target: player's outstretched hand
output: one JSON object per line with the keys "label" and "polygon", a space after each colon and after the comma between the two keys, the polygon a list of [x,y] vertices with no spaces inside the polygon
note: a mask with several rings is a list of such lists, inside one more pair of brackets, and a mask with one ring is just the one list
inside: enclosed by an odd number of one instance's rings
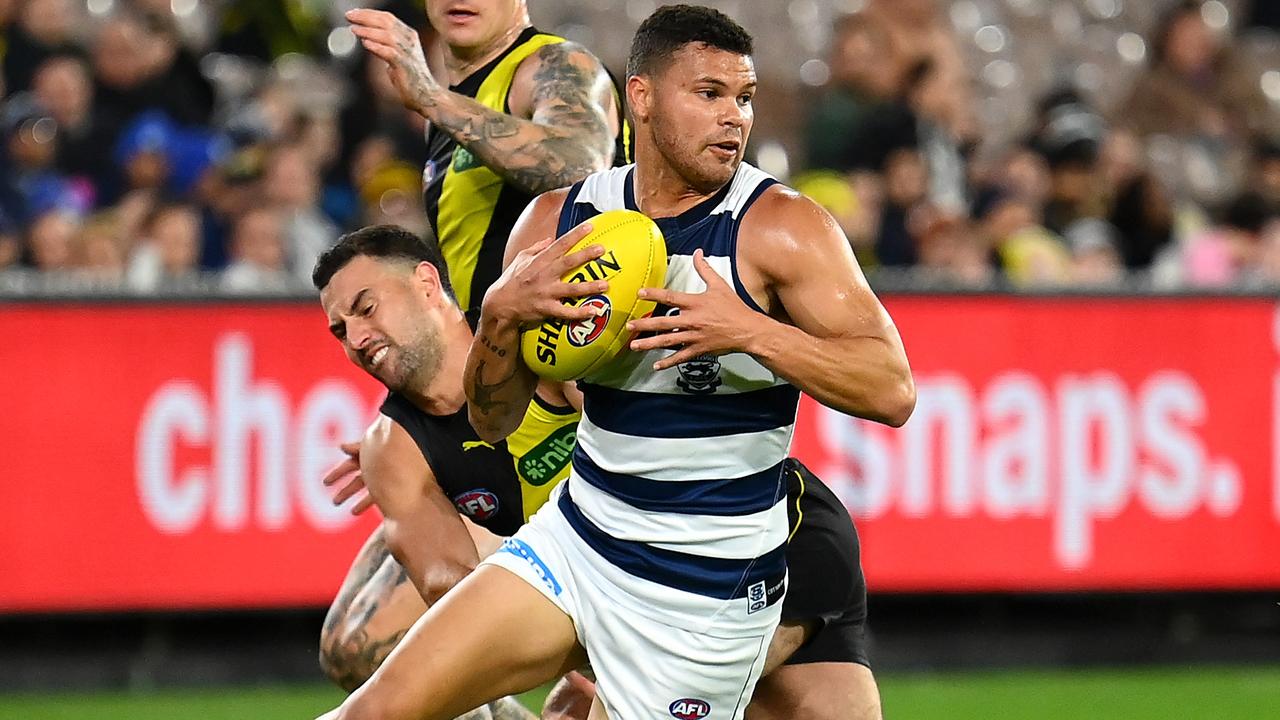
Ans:
{"label": "player's outstretched hand", "polygon": [[547,238],[520,252],[502,275],[487,291],[482,304],[482,313],[492,318],[514,323],[523,328],[531,327],[549,319],[576,322],[589,319],[597,313],[594,309],[577,307],[563,301],[608,291],[608,281],[598,281],[567,283],[561,279],[568,272],[602,256],[605,251],[603,245],[593,244],[574,252],[568,252],[592,230],[589,221],[579,225],[557,239]]}
{"label": "player's outstretched hand", "polygon": [[359,456],[361,444],[357,442],[343,443],[338,447],[348,456],[327,471],[321,481],[327,487],[332,487],[339,482],[343,482],[334,495],[332,501],[334,505],[340,505],[361,491],[365,491],[363,496],[350,509],[351,515],[358,515],[369,509],[373,504],[372,498],[367,492],[360,466]]}
{"label": "player's outstretched hand", "polygon": [[[703,355],[719,355],[742,350],[746,341],[759,326],[760,315],[746,306],[734,290],[708,263],[700,249],[693,256],[694,267],[707,286],[703,293],[685,293],[662,288],[644,288],[639,291],[639,296],[676,309],[678,313],[643,318],[629,322],[627,327],[637,338],[630,343],[631,350],[676,349],[674,353],[656,362],[653,369],[660,371]],[[638,337],[649,332],[653,335]]]}
{"label": "player's outstretched hand", "polygon": [[440,92],[442,87],[431,72],[427,64],[418,33],[389,12],[364,8],[349,10],[344,16],[351,24],[351,31],[359,39],[366,50],[386,62],[389,77],[406,107],[421,113],[431,101],[434,94]]}

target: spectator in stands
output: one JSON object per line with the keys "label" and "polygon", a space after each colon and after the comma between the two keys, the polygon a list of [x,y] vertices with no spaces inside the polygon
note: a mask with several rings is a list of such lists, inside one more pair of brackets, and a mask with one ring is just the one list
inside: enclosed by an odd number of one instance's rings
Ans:
{"label": "spectator in stands", "polygon": [[1199,286],[1227,286],[1242,279],[1248,269],[1258,264],[1262,249],[1261,239],[1263,230],[1272,218],[1262,197],[1255,192],[1246,192],[1223,209],[1220,220],[1215,226],[1190,238],[1183,250],[1181,258],[1184,282]]}
{"label": "spectator in stands", "polygon": [[1182,136],[1228,137],[1238,141],[1248,137],[1250,130],[1260,130],[1267,126],[1269,110],[1258,86],[1228,43],[1224,44],[1205,23],[1199,0],[1187,0],[1178,4],[1167,13],[1156,31],[1150,67],[1138,80],[1118,117],[1143,136],[1160,133]]}
{"label": "spectator in stands", "polygon": [[853,143],[857,139],[859,129],[875,108],[893,100],[898,91],[901,72],[897,64],[890,37],[878,20],[863,13],[844,15],[836,23],[829,53],[830,79],[810,111],[806,131],[807,167],[811,169],[827,168],[842,171],[848,170],[849,160],[857,153]]}
{"label": "spectator in stands", "polygon": [[76,20],[76,13],[71,0],[27,0],[17,2],[17,7],[9,10],[16,15],[16,21],[11,25],[3,38],[3,84],[7,93],[16,93],[30,89],[33,77],[38,67],[50,56],[74,52],[75,48],[72,35]]}
{"label": "spectator in stands", "polygon": [[1064,239],[1071,253],[1071,281],[1078,286],[1114,285],[1125,279],[1125,267],[1120,253],[1118,233],[1108,222],[1095,218],[1084,218],[1073,223],[1065,230]]}
{"label": "spectator in stands", "polygon": [[152,62],[148,56],[150,46],[147,32],[135,16],[123,12],[108,19],[96,29],[90,48],[96,88],[94,107],[94,114],[112,127],[114,133],[134,115],[152,106],[152,99],[148,97],[147,76]]}
{"label": "spectator in stands", "polygon": [[239,217],[232,232],[230,247],[232,261],[223,272],[221,286],[226,291],[240,293],[265,293],[286,291],[300,286],[293,282],[287,268],[285,240],[281,213],[274,207],[258,207],[249,210]]}
{"label": "spectator in stands", "polygon": [[[1236,177],[1249,139],[1254,133],[1277,128],[1280,114],[1269,108],[1254,74],[1248,70],[1229,44],[1222,44],[1202,18],[1200,1],[1188,0],[1171,8],[1156,32],[1150,66],[1134,85],[1129,97],[1116,114],[1116,120],[1144,138],[1159,134],[1172,136],[1183,142],[1196,142],[1214,165],[1214,173],[1228,183]],[[1216,197],[1220,188],[1202,188],[1201,194],[1208,198]]]}
{"label": "spectator in stands", "polygon": [[103,282],[118,283],[124,279],[126,250],[125,239],[120,234],[117,221],[107,213],[101,213],[87,219],[80,229],[74,241],[72,252],[72,262],[78,273],[84,277]]}
{"label": "spectator in stands", "polygon": [[[0,202],[0,272],[17,264],[21,257],[22,247],[20,240],[21,229],[15,218],[11,217],[7,212],[5,203]],[[1,4],[6,0],[0,0]]]}
{"label": "spectator in stands", "polygon": [[106,126],[92,111],[93,85],[87,64],[77,55],[61,54],[51,56],[36,70],[33,87],[36,98],[58,124],[59,138],[55,164],[60,173],[70,177],[82,179],[92,186],[95,204],[100,197],[102,190],[119,181],[109,153],[103,150],[115,144],[114,128]]}
{"label": "spectator in stands", "polygon": [[1103,120],[1074,90],[1061,90],[1050,93],[1039,104],[1037,123],[1031,144],[1044,158],[1049,170],[1049,194],[1043,209],[1043,225],[1058,236],[1070,225],[1079,219],[1105,217],[1107,196],[1099,170],[1099,155],[1107,130]]}
{"label": "spectator in stands", "polygon": [[959,45],[938,3],[933,0],[870,0],[865,11],[868,16],[879,21],[890,37],[890,44],[900,67],[908,68],[925,63],[933,70],[926,77],[922,91],[940,110],[935,120],[953,137],[966,144],[975,137],[977,130],[970,80],[971,75],[965,64]]}
{"label": "spectator in stands", "polygon": [[1273,289],[1280,286],[1280,218],[1271,218],[1260,233],[1259,248],[1255,261],[1250,267],[1246,268],[1243,279],[1247,283],[1257,285],[1263,285]]}
{"label": "spectator in stands", "polygon": [[875,248],[876,259],[881,266],[904,267],[916,264],[918,257],[914,239],[908,227],[908,219],[912,210],[927,199],[928,172],[920,153],[911,148],[903,147],[890,153],[884,163],[884,200]]}
{"label": "spectator in stands", "polygon": [[52,209],[37,216],[28,227],[26,242],[26,262],[30,267],[47,272],[61,272],[71,270],[74,266],[74,252],[77,234],[80,227],[80,218],[71,212],[61,209]]}
{"label": "spectator in stands", "polygon": [[321,193],[321,181],[318,169],[303,147],[296,145],[285,145],[274,150],[267,161],[264,176],[264,194],[268,202],[281,208],[283,214],[289,267],[303,285],[309,281],[316,259],[338,239],[339,229],[320,207]]}
{"label": "spectator in stands", "polygon": [[1262,138],[1256,141],[1251,165],[1249,187],[1255,189],[1265,200],[1272,215],[1280,214],[1280,136],[1272,138]]}
{"label": "spectator in stands", "polygon": [[1109,219],[1119,233],[1119,250],[1126,268],[1137,270],[1150,267],[1160,252],[1171,246],[1175,239],[1175,228],[1173,202],[1164,184],[1155,176],[1145,171],[1118,187],[1110,212]]}
{"label": "spectator in stands", "polygon": [[81,211],[89,206],[90,190],[86,184],[70,182],[56,171],[54,164],[57,152],[59,136],[57,123],[30,93],[19,93],[9,97],[0,108],[0,165],[5,171],[0,176],[0,203],[4,204],[4,212],[22,226],[28,223],[33,216],[55,206]]}
{"label": "spectator in stands", "polygon": [[919,268],[927,273],[926,277],[950,284],[982,286],[994,281],[994,268],[989,262],[985,246],[977,237],[966,214],[931,205],[922,205],[913,211],[909,224],[918,250]]}
{"label": "spectator in stands", "polygon": [[167,286],[173,286],[194,278],[198,274],[202,236],[200,214],[196,208],[186,204],[171,203],[159,206],[143,223],[139,240],[135,245],[129,259],[127,275],[130,287],[136,290],[148,291]]}

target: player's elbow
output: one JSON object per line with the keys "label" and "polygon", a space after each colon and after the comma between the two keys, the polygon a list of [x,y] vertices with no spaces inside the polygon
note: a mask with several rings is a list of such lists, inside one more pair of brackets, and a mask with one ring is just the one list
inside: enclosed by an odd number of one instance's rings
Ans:
{"label": "player's elbow", "polygon": [[917,391],[911,374],[908,369],[900,377],[895,379],[884,394],[880,410],[880,421],[892,427],[900,427],[905,424],[913,412],[917,401]]}

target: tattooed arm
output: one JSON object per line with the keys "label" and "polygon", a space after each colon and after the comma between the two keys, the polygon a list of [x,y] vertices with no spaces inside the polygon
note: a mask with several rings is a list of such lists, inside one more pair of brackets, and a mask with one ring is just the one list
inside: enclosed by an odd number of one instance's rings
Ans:
{"label": "tattooed arm", "polygon": [[514,79],[509,102],[512,114],[498,112],[443,86],[428,69],[417,32],[388,13],[371,10],[351,10],[346,16],[366,49],[387,63],[390,76],[405,105],[434,123],[507,181],[531,195],[568,186],[595,171],[611,166],[620,116],[615,88],[599,60],[579,45],[567,42],[543,46],[521,64]]}
{"label": "tattooed arm", "polygon": [[519,356],[520,331],[552,318],[574,323],[592,317],[592,310],[565,305],[563,299],[608,291],[606,281],[567,284],[560,280],[566,271],[603,255],[603,248],[597,244],[569,254],[568,250],[590,231],[589,223],[581,224],[558,239],[553,240],[565,191],[561,190],[540,195],[526,209],[510,235],[504,260],[506,270],[487,292],[481,306],[481,315],[468,357],[464,378],[471,423],[480,437],[491,442],[506,437],[518,427],[539,381]]}
{"label": "tattooed arm", "polygon": [[404,570],[390,554],[385,541],[385,528],[380,527],[375,530],[357,556],[325,618],[320,641],[320,665],[326,676],[344,690],[351,691],[363,684],[404,636],[411,624],[424,612],[426,607]]}
{"label": "tattooed arm", "polygon": [[367,488],[383,515],[387,546],[390,553],[407,571],[409,578],[427,604],[431,605],[477,566],[480,558],[470,535],[456,509],[437,484],[433,473],[414,441],[402,427],[385,416],[379,416],[368,429],[361,447],[360,462]]}

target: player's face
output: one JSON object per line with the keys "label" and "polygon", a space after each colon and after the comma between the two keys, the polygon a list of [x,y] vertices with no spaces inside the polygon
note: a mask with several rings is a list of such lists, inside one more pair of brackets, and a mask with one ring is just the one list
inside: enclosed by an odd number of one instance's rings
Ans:
{"label": "player's face", "polygon": [[426,9],[430,23],[450,47],[464,49],[483,49],[524,24],[524,0],[426,0]]}
{"label": "player's face", "polygon": [[438,320],[413,271],[402,264],[387,262],[365,256],[358,256],[336,273],[321,294],[321,302],[328,318],[330,331],[339,340],[349,360],[394,391],[401,392],[424,388],[431,381],[441,364],[443,349]]}
{"label": "player's face", "polygon": [[727,184],[742,161],[753,121],[752,100],[756,90],[756,75],[751,57],[698,44],[689,44],[679,49],[668,65],[652,78],[652,97],[649,115],[653,139],[660,154],[690,185],[701,192],[713,192]]}

